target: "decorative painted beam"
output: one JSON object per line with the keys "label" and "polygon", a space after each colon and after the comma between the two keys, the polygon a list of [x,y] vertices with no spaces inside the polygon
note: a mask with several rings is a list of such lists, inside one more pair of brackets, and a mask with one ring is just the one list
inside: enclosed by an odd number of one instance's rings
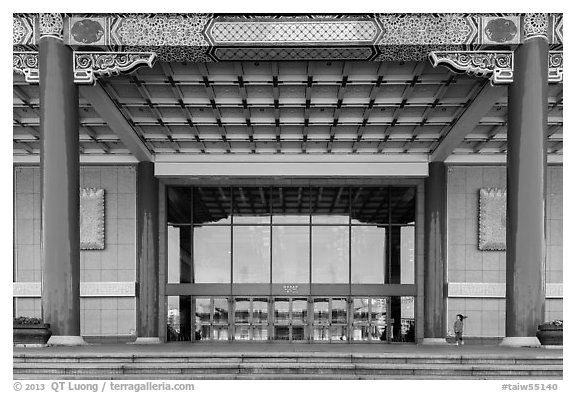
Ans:
{"label": "decorative painted beam", "polygon": [[[328,15],[169,14],[70,14],[63,17],[63,38],[65,43],[76,49],[94,47],[99,50],[119,52],[155,52],[161,61],[194,62],[223,61],[288,60],[362,60],[385,61],[424,61],[432,51],[476,50],[493,47],[509,50],[522,43],[526,32],[543,31],[539,26],[544,18],[551,27],[547,32],[552,51],[561,49],[563,42],[563,18],[561,14],[381,14]],[[35,14],[14,14],[13,19],[13,43],[15,51],[35,50],[41,24]]]}
{"label": "decorative painted beam", "polygon": [[460,144],[473,128],[477,125],[479,121],[494,105],[499,99],[507,94],[506,86],[492,86],[486,83],[478,94],[452,127],[441,139],[439,144],[432,153],[430,159],[431,163],[437,161],[441,162],[445,161]]}
{"label": "decorative painted beam", "polygon": [[[74,51],[74,82],[78,84],[94,84],[97,78],[106,77],[123,74],[128,74],[143,66],[153,67],[156,60],[156,54],[151,52],[86,52]],[[13,52],[13,69],[15,73],[24,75],[27,83],[39,83],[38,56],[38,52],[33,52]]]}
{"label": "decorative painted beam", "polygon": [[[440,65],[444,66],[457,73],[465,73],[481,77],[489,77],[492,85],[505,84],[509,84],[513,82],[514,54],[512,51],[436,51],[430,53],[430,60],[434,67]],[[559,51],[550,51],[549,56],[548,83],[563,83],[563,52]]]}
{"label": "decorative painted beam", "polygon": [[138,161],[154,161],[154,156],[143,141],[131,126],[104,90],[98,83],[91,86],[81,86],[79,91],[82,97],[88,100],[94,109],[115,133]]}

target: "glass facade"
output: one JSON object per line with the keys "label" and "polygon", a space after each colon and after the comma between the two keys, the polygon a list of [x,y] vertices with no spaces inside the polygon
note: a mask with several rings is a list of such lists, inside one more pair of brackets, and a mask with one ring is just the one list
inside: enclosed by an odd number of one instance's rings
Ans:
{"label": "glass facade", "polygon": [[[274,340],[335,342],[350,341],[384,342],[405,341],[414,331],[413,301],[411,312],[404,305],[413,292],[414,277],[415,187],[167,187],[167,284],[187,284],[198,296],[169,296],[168,306],[169,340]],[[408,285],[404,296],[373,296],[393,284]],[[217,296],[201,293],[208,287],[221,294]]]}

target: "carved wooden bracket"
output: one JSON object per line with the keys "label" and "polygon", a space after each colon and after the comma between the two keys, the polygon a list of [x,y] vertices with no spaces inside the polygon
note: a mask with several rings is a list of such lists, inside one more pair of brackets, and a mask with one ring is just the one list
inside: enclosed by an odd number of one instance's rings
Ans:
{"label": "carved wooden bracket", "polygon": [[489,77],[492,84],[505,84],[513,82],[513,66],[514,56],[512,51],[438,51],[430,53],[430,59],[434,67],[442,65],[457,73],[465,73],[482,77]]}
{"label": "carved wooden bracket", "polygon": [[[97,78],[130,73],[143,66],[153,67],[156,58],[156,54],[152,52],[84,52],[74,51],[74,82],[78,84],[94,84]],[[34,84],[39,82],[40,77],[38,63],[38,52],[33,52],[13,52],[13,68],[15,73],[24,75],[26,82]]]}
{"label": "carved wooden bracket", "polygon": [[[465,73],[481,77],[489,77],[492,85],[503,84],[509,84],[513,82],[514,58],[514,53],[511,51],[435,51],[430,53],[430,60],[434,67],[442,65],[457,73]],[[548,83],[563,83],[563,51],[550,51],[548,58]]]}

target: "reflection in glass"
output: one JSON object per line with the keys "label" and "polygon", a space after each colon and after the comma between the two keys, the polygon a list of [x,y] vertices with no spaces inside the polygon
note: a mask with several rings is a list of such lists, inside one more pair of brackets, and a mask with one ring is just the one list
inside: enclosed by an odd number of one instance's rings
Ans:
{"label": "reflection in glass", "polygon": [[191,224],[191,191],[189,187],[176,187],[170,186],[166,188],[167,206],[167,219],[168,225],[187,224]]}
{"label": "reflection in glass", "polygon": [[349,224],[349,203],[348,196],[349,192],[347,187],[320,187],[311,189],[311,204],[312,224]]}
{"label": "reflection in glass", "polygon": [[372,335],[371,340],[376,340],[387,341],[387,332],[386,330],[387,322],[386,318],[387,314],[387,298],[372,298],[371,301],[371,326],[373,326]]}
{"label": "reflection in glass", "polygon": [[194,229],[194,269],[195,283],[230,283],[231,253],[231,231],[230,227],[205,226],[196,226]]}
{"label": "reflection in glass", "polygon": [[214,224],[230,224],[231,220],[230,216],[231,200],[230,187],[193,187],[193,219],[195,224],[211,225]]}
{"label": "reflection in glass", "polygon": [[415,211],[416,187],[392,187],[390,192],[391,198],[391,224],[413,224],[415,221]]}
{"label": "reflection in glass", "polygon": [[253,307],[252,312],[252,323],[256,324],[263,323],[268,323],[268,299],[264,298],[254,298],[252,306]]}
{"label": "reflection in glass", "polygon": [[228,324],[228,299],[224,298],[214,298],[214,306],[213,323],[219,323]]}
{"label": "reflection in glass", "polygon": [[289,311],[289,298],[275,298],[274,303],[274,319],[276,323],[288,324],[290,322]]}
{"label": "reflection in glass", "polygon": [[330,340],[330,329],[329,325],[314,325],[313,328],[313,334],[312,336],[314,341],[326,341]]}
{"label": "reflection in glass", "polygon": [[371,299],[365,298],[353,298],[353,323],[369,323],[369,300]]}
{"label": "reflection in glass", "polygon": [[234,263],[233,265],[234,283],[270,283],[270,227],[248,226],[241,226],[233,228],[233,257]]}
{"label": "reflection in glass", "polygon": [[351,191],[351,203],[352,207],[351,224],[388,224],[389,218],[388,211],[389,213],[389,188],[385,187],[366,187],[364,188],[353,188]]}
{"label": "reflection in glass", "polygon": [[225,341],[229,339],[228,330],[228,325],[214,325],[212,329],[212,334],[213,332],[212,339],[215,340],[221,340]]}
{"label": "reflection in glass", "polygon": [[272,272],[273,283],[309,283],[310,242],[310,231],[308,226],[274,226],[272,229],[272,261],[273,265]]}
{"label": "reflection in glass", "polygon": [[347,326],[343,325],[335,325],[337,326],[332,325],[330,329],[330,337],[331,341],[347,341]]}
{"label": "reflection in glass", "polygon": [[306,326],[304,326],[292,325],[291,330],[292,328],[292,340],[298,341],[302,341],[307,339],[306,330]]}
{"label": "reflection in glass", "polygon": [[391,226],[389,232],[390,233],[389,238],[391,243],[390,252],[390,284],[414,284],[414,227],[410,226],[406,227],[402,226]]}
{"label": "reflection in glass", "polygon": [[210,324],[211,320],[210,321],[211,315],[210,311],[211,311],[210,299],[196,298],[195,302],[196,304],[196,314],[197,320],[201,324]]}
{"label": "reflection in glass", "polygon": [[330,322],[329,321],[329,298],[315,298],[313,302],[314,308],[313,307],[314,313],[314,324],[326,323]]}
{"label": "reflection in glass", "polygon": [[308,224],[310,219],[309,202],[309,188],[307,187],[276,187],[272,188],[272,220],[273,224]]}
{"label": "reflection in glass", "polygon": [[289,340],[290,338],[290,327],[287,325],[278,325],[274,326],[274,339],[277,340]]}
{"label": "reflection in glass", "polygon": [[307,307],[308,303],[306,298],[293,298],[292,301],[292,324],[307,324],[307,313],[308,315]]}
{"label": "reflection in glass", "polygon": [[385,258],[386,252],[386,227],[364,226],[353,226],[351,229],[351,251],[352,259],[351,263],[352,267],[352,284],[384,284],[386,262]]}
{"label": "reflection in glass", "polygon": [[190,226],[168,226],[167,231],[168,283],[190,283],[191,275],[191,261]]}
{"label": "reflection in glass", "polygon": [[391,297],[391,315],[394,320],[392,326],[392,330],[394,333],[393,341],[406,342],[415,342],[414,299],[414,297],[408,296],[402,296],[400,297]]}
{"label": "reflection in glass", "polygon": [[235,298],[235,313],[234,315],[235,319],[235,323],[249,323],[250,305],[250,298]]}
{"label": "reflection in glass", "polygon": [[168,309],[167,314],[167,341],[191,341],[191,296],[167,296]]}
{"label": "reflection in glass", "polygon": [[349,283],[349,232],[348,234],[349,227],[341,226],[331,226],[327,227],[312,227],[312,283]]}
{"label": "reflection in glass", "polygon": [[342,324],[347,322],[347,298],[333,298],[332,301],[331,317],[331,321],[334,325],[335,323]]}
{"label": "reflection in glass", "polygon": [[254,325],[253,328],[253,340],[260,341],[268,340],[268,325]]}
{"label": "reflection in glass", "polygon": [[354,341],[365,341],[369,340],[371,333],[371,327],[369,324],[369,320],[370,298],[353,298],[353,319],[352,334],[351,339]]}
{"label": "reflection in glass", "polygon": [[270,212],[269,189],[268,187],[233,187],[233,219],[235,224],[270,224]]}
{"label": "reflection in glass", "polygon": [[401,266],[400,271],[401,275],[400,284],[414,284],[415,280],[414,273],[414,236],[415,226],[402,226],[400,232],[401,253],[400,262]]}
{"label": "reflection in glass", "polygon": [[248,325],[235,325],[235,330],[234,328],[235,333],[234,338],[236,340],[249,340],[250,338],[250,326]]}

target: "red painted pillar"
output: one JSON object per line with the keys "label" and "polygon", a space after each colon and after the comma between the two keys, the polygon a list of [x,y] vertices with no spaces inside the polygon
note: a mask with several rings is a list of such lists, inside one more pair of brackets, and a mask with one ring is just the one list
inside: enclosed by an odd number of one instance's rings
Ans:
{"label": "red painted pillar", "polygon": [[445,162],[430,162],[429,167],[429,175],[425,182],[425,219],[424,223],[425,241],[424,296],[424,337],[423,344],[446,344],[446,319],[447,301],[445,290],[447,283],[446,251],[447,243],[447,170]]}
{"label": "red painted pillar", "polygon": [[137,344],[160,343],[158,326],[159,298],[159,285],[158,281],[159,267],[158,263],[159,231],[158,200],[158,181],[154,175],[154,162],[139,162],[137,170],[137,201],[136,205],[137,219],[137,266],[138,286],[136,303],[137,315]]}
{"label": "red painted pillar", "polygon": [[545,298],[545,257],[546,253],[545,232],[545,205],[547,146],[546,139],[547,119],[548,61],[548,41],[540,36],[528,39],[516,49],[514,61],[514,81],[509,90],[507,173],[506,296],[506,336],[502,344],[508,346],[539,346],[539,340],[535,337],[538,324],[543,323]]}
{"label": "red painted pillar", "polygon": [[57,28],[62,21],[58,14],[41,14],[39,52],[40,88],[40,115],[41,149],[40,148],[42,208],[41,251],[43,267],[42,272],[42,314],[45,323],[50,323],[53,335],[48,343],[55,345],[78,345],[84,343],[80,335],[80,246],[79,223],[79,145],[78,91],[73,79],[73,54],[71,49],[64,44]]}

